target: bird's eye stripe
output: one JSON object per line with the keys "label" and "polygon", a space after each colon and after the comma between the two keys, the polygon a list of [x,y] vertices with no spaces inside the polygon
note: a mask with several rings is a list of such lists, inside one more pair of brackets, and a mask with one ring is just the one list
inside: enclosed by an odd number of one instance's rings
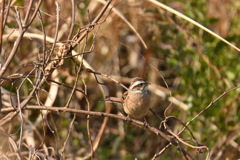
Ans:
{"label": "bird's eye stripe", "polygon": [[132,89],[139,85],[140,84],[146,83],[143,81],[136,81],[131,87],[130,89]]}

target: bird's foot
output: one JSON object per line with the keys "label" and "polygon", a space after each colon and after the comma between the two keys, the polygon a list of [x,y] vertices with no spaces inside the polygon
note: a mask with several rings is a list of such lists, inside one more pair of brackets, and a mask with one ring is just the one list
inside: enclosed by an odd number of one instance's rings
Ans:
{"label": "bird's foot", "polygon": [[127,117],[126,116],[125,121],[129,122],[133,121],[132,120],[128,114]]}
{"label": "bird's foot", "polygon": [[150,126],[149,125],[147,122],[146,118],[144,116],[144,122],[143,126],[146,127]]}

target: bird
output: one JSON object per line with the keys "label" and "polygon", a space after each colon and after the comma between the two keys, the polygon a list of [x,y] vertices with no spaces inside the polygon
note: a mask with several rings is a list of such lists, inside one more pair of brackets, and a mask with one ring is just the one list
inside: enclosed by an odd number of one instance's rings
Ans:
{"label": "bird", "polygon": [[123,109],[126,114],[129,115],[126,117],[139,118],[144,117],[145,120],[145,115],[146,115],[150,107],[150,96],[148,93],[147,88],[148,90],[148,85],[150,85],[150,83],[146,81],[139,77],[136,77],[131,80],[131,82],[128,91],[125,92],[122,96]]}
{"label": "bird", "polygon": [[132,79],[129,87],[127,91],[123,94],[121,99],[114,97],[109,97],[108,96],[107,101],[122,103],[123,107],[123,112],[124,110],[125,115],[127,115],[126,120],[130,121],[132,117],[133,118],[139,118],[144,117],[145,122],[147,125],[145,117],[150,107],[150,95],[149,95],[147,90],[150,83],[139,77],[136,77]]}

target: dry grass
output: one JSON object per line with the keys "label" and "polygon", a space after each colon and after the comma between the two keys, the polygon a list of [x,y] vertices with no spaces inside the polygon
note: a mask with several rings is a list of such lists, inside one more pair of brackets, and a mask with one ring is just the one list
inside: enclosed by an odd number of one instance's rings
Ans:
{"label": "dry grass", "polygon": [[[36,1],[26,2],[14,2],[2,5],[0,37],[1,37],[0,78],[1,90],[0,109],[0,137],[2,142],[0,146],[0,159],[7,159],[82,159],[184,159],[233,159],[239,157],[239,147],[238,102],[238,75],[240,68],[234,60],[238,60],[238,48],[233,44],[239,36],[235,29],[239,24],[234,21],[234,15],[238,17],[237,2],[217,2],[213,0],[206,2],[170,2],[166,6],[153,0],[145,1],[105,1],[101,0],[83,1]],[[121,114],[117,108],[121,109],[121,105],[103,101],[108,96],[121,97],[133,77],[142,77],[151,83],[149,90],[151,97],[151,111],[147,115],[148,127],[144,126],[143,119],[133,119],[129,123],[125,116]],[[231,21],[235,26],[230,28]],[[210,28],[214,31],[209,30],[203,26]]]}

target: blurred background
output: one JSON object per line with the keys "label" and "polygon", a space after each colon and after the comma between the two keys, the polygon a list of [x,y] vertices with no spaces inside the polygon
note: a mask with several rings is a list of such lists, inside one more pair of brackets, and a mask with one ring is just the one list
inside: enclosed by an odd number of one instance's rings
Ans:
{"label": "blurred background", "polygon": [[[73,49],[77,52],[83,51],[84,46],[88,50],[94,44],[94,50],[89,53],[84,54],[83,58],[95,71],[112,77],[128,87],[132,78],[141,77],[150,82],[149,91],[151,95],[151,108],[163,118],[165,112],[167,116],[175,116],[186,124],[213,102],[211,106],[195,119],[191,123],[188,127],[199,143],[208,147],[211,159],[236,159],[240,157],[239,98],[239,89],[234,90],[217,99],[223,93],[239,85],[240,59],[239,52],[217,38],[174,14],[161,8],[150,1],[144,0],[129,0],[121,1],[117,0],[111,3],[116,10],[107,11],[92,31],[79,46]],[[48,125],[44,126],[41,122],[35,125],[36,129],[30,129],[33,135],[24,134],[22,151],[28,151],[30,147],[35,148],[44,142],[49,149],[49,156],[60,157],[62,148],[69,132],[69,126],[73,119],[71,132],[64,151],[65,159],[92,158],[86,156],[90,149],[87,128],[87,120],[86,115],[76,114],[76,120],[73,113],[63,113],[49,112],[47,117]],[[121,120],[109,118],[103,130],[93,159],[151,159],[165,147],[168,143],[165,139],[152,133]],[[176,10],[206,27],[238,47],[239,35],[240,2],[231,0],[193,0],[183,1],[161,0],[160,2]],[[86,98],[79,92],[74,92],[69,108],[87,110],[88,101],[91,111],[104,112],[108,109],[104,102],[104,97],[95,78],[90,72],[80,71],[80,78],[77,83],[77,89],[86,90]],[[27,74],[36,66],[43,54],[43,44],[41,40],[29,37],[22,40],[17,53],[4,76],[16,74]],[[103,0],[75,0],[75,25],[71,39],[73,39],[79,28],[88,25],[99,13],[104,5]],[[57,42],[67,43],[71,23],[72,7],[71,1],[57,0],[61,9]],[[56,8],[55,1],[50,0],[42,2],[40,9],[42,16],[46,35],[53,38],[56,31]],[[77,70],[76,63],[72,57],[65,60],[63,65],[57,68],[57,76],[60,83],[73,87],[76,80]],[[14,7],[17,7],[23,19],[30,1],[13,1],[4,32],[9,35],[13,30],[18,28]],[[2,83],[2,98],[4,102],[9,102],[17,104],[16,87],[20,85],[20,80],[13,81],[7,80]],[[56,93],[56,98],[52,100],[52,106],[64,107],[69,99],[72,89],[59,84]],[[126,90],[107,76],[100,76],[109,91],[109,96],[120,97]],[[20,122],[18,115],[12,121],[2,126],[7,135],[15,134],[11,137],[18,143]],[[104,122],[104,117],[90,116],[89,127],[92,141],[96,138]],[[176,147],[170,146],[161,153],[158,159],[174,160],[185,158]],[[3,38],[1,58],[1,64],[5,61],[9,54],[10,50],[14,45],[14,37]],[[36,123],[41,114],[38,110],[23,111],[29,122],[25,122],[24,130],[31,132],[26,128],[32,123]],[[206,159],[207,151],[203,149],[202,153],[186,145],[181,146],[195,159]],[[43,35],[41,23],[37,16],[26,32]],[[50,81],[42,85],[42,90],[39,94],[40,100],[43,104],[50,95],[45,93],[50,91]],[[159,128],[161,121],[149,111],[146,117],[148,123],[155,128]],[[174,133],[178,133],[183,127],[177,120],[171,119],[166,122]],[[31,83],[25,82],[20,91],[22,100],[26,98],[32,88]],[[5,134],[1,133],[5,146],[1,146],[4,154],[13,152]],[[186,130],[179,137],[194,145],[190,133]],[[142,39],[142,41],[126,22],[120,16],[121,14],[135,29]],[[113,104],[110,113],[121,115]],[[38,104],[35,96],[28,104]],[[51,49],[53,43],[47,43],[47,50]],[[39,139],[36,130],[41,134],[44,140]],[[33,139],[31,145],[27,138],[31,135]],[[7,113],[0,113],[0,118],[4,117]],[[4,103],[3,108],[12,107]],[[168,133],[162,126],[161,131]],[[54,52],[58,51],[57,45]],[[52,75],[49,79],[54,79]],[[147,47],[144,46],[143,40]]]}

